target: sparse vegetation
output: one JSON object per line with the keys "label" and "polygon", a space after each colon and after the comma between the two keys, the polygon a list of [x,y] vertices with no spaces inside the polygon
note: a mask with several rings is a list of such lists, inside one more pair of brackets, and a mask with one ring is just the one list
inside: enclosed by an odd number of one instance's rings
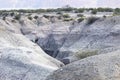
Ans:
{"label": "sparse vegetation", "polygon": [[44,15],[42,16],[48,19],[51,17],[48,15]]}
{"label": "sparse vegetation", "polygon": [[31,16],[33,14],[30,13],[26,16]]}
{"label": "sparse vegetation", "polygon": [[96,11],[101,12],[113,12],[115,10],[111,8],[100,8],[102,7],[96,9],[98,10]]}
{"label": "sparse vegetation", "polygon": [[69,6],[64,8],[50,9],[41,9],[31,10],[33,9],[26,10],[28,9],[24,10],[26,9],[14,10],[0,10],[0,15],[8,15],[8,14],[12,15],[10,14],[14,15],[14,13],[30,13],[28,14],[35,13],[43,13],[52,12],[56,12],[57,14],[61,14],[61,12],[69,12],[82,13],[85,11],[90,11],[97,12],[95,11],[100,12],[115,12],[115,13],[120,11],[120,8],[113,9],[111,8],[74,8]]}
{"label": "sparse vegetation", "polygon": [[70,18],[65,18],[64,21],[72,21],[74,19]]}
{"label": "sparse vegetation", "polygon": [[83,13],[85,11],[90,11],[94,10],[92,11],[96,10],[98,12],[112,12],[117,11],[117,13],[119,9],[120,11],[120,8],[113,9],[111,8],[100,8],[102,7],[98,8],[75,8],[68,6],[64,8],[50,9],[41,9],[31,10],[33,9],[26,10],[28,9],[24,10],[26,9],[14,10],[0,10],[0,16],[2,12],[2,14],[5,13],[11,13],[15,12],[22,13],[41,13],[54,12],[58,12],[58,14],[62,12],[73,12],[74,11],[76,13]]}
{"label": "sparse vegetation", "polygon": [[77,14],[77,17],[84,17],[84,15],[82,14]]}
{"label": "sparse vegetation", "polygon": [[34,19],[30,16],[27,18],[30,20]]}
{"label": "sparse vegetation", "polygon": [[62,19],[62,16],[60,16],[56,17],[60,20]]}
{"label": "sparse vegetation", "polygon": [[80,9],[76,9],[75,12],[76,13],[82,13],[86,10],[83,8],[78,8]]}
{"label": "sparse vegetation", "polygon": [[108,17],[104,15],[103,18],[104,18]]}
{"label": "sparse vegetation", "polygon": [[62,12],[57,12],[56,14],[62,15]]}
{"label": "sparse vegetation", "polygon": [[82,51],[84,50],[79,50],[76,54],[75,52],[75,56],[79,59],[82,59],[88,57],[93,56],[98,54],[98,50],[86,50]]}
{"label": "sparse vegetation", "polygon": [[11,22],[16,23],[16,21],[15,20],[11,20]]}
{"label": "sparse vegetation", "polygon": [[20,20],[21,16],[22,15],[18,14],[16,15],[15,15],[14,19],[19,20]]}
{"label": "sparse vegetation", "polygon": [[89,17],[87,20],[87,25],[90,25],[100,18],[96,17]]}
{"label": "sparse vegetation", "polygon": [[92,10],[91,14],[97,14],[97,10],[95,9],[93,10]]}
{"label": "sparse vegetation", "polygon": [[5,15],[2,19],[5,20],[6,20],[6,19]]}
{"label": "sparse vegetation", "polygon": [[63,14],[62,17],[63,17],[63,21],[72,21],[74,19],[72,18],[71,18],[69,14]]}
{"label": "sparse vegetation", "polygon": [[112,15],[120,15],[120,8],[116,8],[114,11],[114,14]]}
{"label": "sparse vegetation", "polygon": [[70,18],[70,15],[68,14],[63,14],[62,16],[65,18]]}
{"label": "sparse vegetation", "polygon": [[7,12],[3,13],[2,12],[2,16],[8,16],[10,14]]}
{"label": "sparse vegetation", "polygon": [[39,17],[38,16],[34,16],[34,19],[38,19]]}
{"label": "sparse vegetation", "polygon": [[78,23],[82,22],[84,19],[85,18],[81,18],[81,17],[77,19]]}
{"label": "sparse vegetation", "polygon": [[13,12],[9,14],[11,15],[9,16],[14,16],[16,14]]}

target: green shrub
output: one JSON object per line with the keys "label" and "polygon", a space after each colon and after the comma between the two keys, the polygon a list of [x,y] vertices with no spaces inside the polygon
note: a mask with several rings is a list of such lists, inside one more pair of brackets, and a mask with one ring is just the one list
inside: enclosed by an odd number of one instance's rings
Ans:
{"label": "green shrub", "polygon": [[34,16],[34,19],[38,19],[39,17],[38,16]]}
{"label": "green shrub", "polygon": [[86,10],[84,8],[80,8],[76,10],[76,13],[82,13]]}
{"label": "green shrub", "polygon": [[73,11],[73,8],[69,7],[70,8],[62,8],[62,11],[68,12]]}
{"label": "green shrub", "polygon": [[66,18],[70,18],[70,15],[68,14],[63,14],[63,17]]}
{"label": "green shrub", "polygon": [[2,19],[5,20],[6,20],[6,19],[5,15]]}
{"label": "green shrub", "polygon": [[82,14],[77,14],[77,17],[84,17],[84,15]]}
{"label": "green shrub", "polygon": [[16,14],[13,12],[9,14],[11,15],[9,16],[14,16]]}
{"label": "green shrub", "polygon": [[26,16],[31,16],[33,14],[30,13]]}
{"label": "green shrub", "polygon": [[103,18],[104,18],[108,17],[104,15]]}
{"label": "green shrub", "polygon": [[89,17],[87,20],[87,25],[93,24],[93,23],[100,18],[97,17]]}
{"label": "green shrub", "polygon": [[19,20],[20,20],[21,16],[22,15],[18,14],[16,15],[15,15],[14,19]]}
{"label": "green shrub", "polygon": [[97,14],[97,10],[95,9],[93,10],[92,10],[91,14]]}
{"label": "green shrub", "polygon": [[51,17],[48,15],[44,15],[42,16],[48,19]]}
{"label": "green shrub", "polygon": [[3,11],[2,16],[8,16],[10,14],[7,12],[4,13]]}
{"label": "green shrub", "polygon": [[72,21],[74,19],[70,18],[65,18],[64,21]]}
{"label": "green shrub", "polygon": [[113,9],[111,8],[102,8],[101,7],[97,8],[97,11],[100,12],[113,12]]}
{"label": "green shrub", "polygon": [[57,12],[56,14],[62,15],[62,12]]}
{"label": "green shrub", "polygon": [[78,23],[82,22],[84,19],[85,18],[79,18],[77,19]]}
{"label": "green shrub", "polygon": [[16,23],[16,21],[15,20],[11,20],[11,22]]}
{"label": "green shrub", "polygon": [[93,56],[98,54],[98,50],[81,50],[76,53],[75,52],[75,56],[79,59],[82,59],[88,57]]}
{"label": "green shrub", "polygon": [[34,19],[30,16],[27,18],[30,20]]}
{"label": "green shrub", "polygon": [[117,8],[115,9],[113,14],[116,15],[120,15],[120,8]]}
{"label": "green shrub", "polygon": [[62,19],[62,16],[60,16],[56,17],[60,20]]}

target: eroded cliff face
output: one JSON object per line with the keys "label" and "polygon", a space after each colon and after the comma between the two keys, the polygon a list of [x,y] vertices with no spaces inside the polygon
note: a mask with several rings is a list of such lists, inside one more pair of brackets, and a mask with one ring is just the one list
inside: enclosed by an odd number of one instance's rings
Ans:
{"label": "eroded cliff face", "polygon": [[[119,42],[120,34],[120,24],[119,26],[120,21],[120,17],[118,16],[116,17],[109,17],[105,19],[106,18],[101,18],[95,21],[94,23],[87,25],[87,20],[84,21],[78,24],[78,23],[74,25],[70,22],[66,24],[64,22],[60,23],[51,24],[48,26],[42,26],[42,28],[38,28],[43,31],[45,32],[41,33],[38,32],[41,36],[38,37],[37,45],[38,43],[47,53],[56,58],[60,60],[64,58],[68,57],[72,55],[78,51],[81,50],[87,50],[85,49],[94,50],[98,50],[99,53],[105,53],[113,51],[119,49],[120,41]],[[41,37],[43,33],[44,37]]]}
{"label": "eroded cliff face", "polygon": [[[10,16],[9,16],[4,20],[3,21],[1,16],[1,27],[11,32],[21,34],[25,36],[32,41],[37,44],[47,53],[53,57],[56,57],[58,55],[59,51],[59,50],[63,45],[70,31],[69,28],[70,28],[73,21],[67,22],[61,21],[63,20],[58,20],[56,15],[53,19],[55,19],[54,22],[50,19],[48,19],[44,17],[42,16],[44,15],[38,15],[37,13],[38,18],[36,19],[29,20],[28,17],[29,16],[23,15],[21,16],[20,20],[13,19],[15,18]],[[34,17],[36,14],[31,15]]]}
{"label": "eroded cliff face", "polygon": [[[27,19],[21,20],[20,21],[16,20],[13,22],[12,20],[14,19],[11,17],[7,17],[6,20],[4,20],[0,19],[0,80],[44,80],[46,77],[48,75],[55,70],[56,70],[64,65],[63,63],[51,57],[44,52],[41,48],[41,47],[31,41],[27,38],[25,36],[29,34],[32,34],[35,30],[35,25],[33,26],[31,21],[27,21]],[[32,38],[33,40],[36,38]],[[25,32],[27,33],[22,33]],[[25,21],[27,22],[24,22]]]}
{"label": "eroded cliff face", "polygon": [[[34,80],[32,79],[39,80],[44,80],[46,77],[48,75],[55,70],[63,66],[63,63],[67,64],[71,63],[70,65],[70,66],[74,64],[76,65],[74,69],[78,67],[79,69],[79,62],[81,67],[82,61],[83,60],[83,64],[88,65],[89,65],[89,63],[85,64],[88,60],[92,61],[96,60],[95,64],[99,65],[103,63],[105,59],[98,64],[99,60],[97,60],[97,58],[101,59],[102,58],[101,54],[103,54],[103,58],[105,58],[104,56],[109,56],[109,54],[105,54],[111,52],[111,54],[115,53],[115,58],[119,58],[119,52],[114,52],[120,49],[120,16],[116,16],[104,18],[87,18],[80,22],[76,21],[75,18],[69,21],[65,21],[63,18],[59,19],[59,15],[57,14],[52,14],[47,17],[43,14],[37,14],[33,13],[30,18],[29,14],[21,14],[20,19],[16,18],[13,16],[8,15],[4,20],[2,15],[0,18],[0,72],[1,80],[8,80],[9,78],[15,80],[19,79],[26,80]],[[57,74],[56,76],[52,75],[51,76],[47,78],[49,79],[53,78],[56,79]],[[64,71],[59,74],[59,69],[56,73],[59,75],[61,80],[61,73],[64,73]],[[109,59],[110,59],[109,63],[114,57],[111,55]],[[89,67],[87,67],[83,70],[89,69]],[[67,80],[66,76],[62,78]],[[75,61],[79,61],[78,62],[71,64]],[[83,58],[86,58],[84,62]],[[70,70],[72,70],[72,67],[70,67]],[[94,57],[95,55],[99,57]],[[108,65],[107,60],[105,60]],[[93,56],[93,57],[89,58],[91,56]],[[90,70],[90,74],[92,73]],[[70,75],[74,76],[73,74]],[[94,65],[91,66],[94,67]],[[104,66],[107,67],[109,66]],[[33,77],[28,77],[31,76]],[[78,79],[80,78],[79,76]],[[93,79],[95,78],[90,78]]]}
{"label": "eroded cliff face", "polygon": [[[27,14],[23,14],[25,15],[22,15],[20,20],[16,20],[9,16],[5,18],[7,19],[5,20],[0,20],[1,24],[0,22],[1,27],[10,31],[14,33],[22,34],[32,41],[40,46],[46,53],[55,58],[64,62],[64,60],[68,62],[68,63],[77,60],[72,58],[74,57],[74,56],[76,52],[77,52],[80,50],[95,50],[99,53],[96,54],[106,53],[114,51],[119,49],[120,43],[119,39],[120,37],[120,18],[119,16],[103,18],[100,18],[89,24],[88,19],[86,19],[81,22],[77,22],[76,20],[68,21],[63,21],[63,19],[58,19],[59,15],[57,14],[53,14],[49,15],[49,18],[44,17],[43,14],[34,14],[31,15],[33,19],[29,19]],[[33,18],[37,15],[39,17],[37,18]]]}

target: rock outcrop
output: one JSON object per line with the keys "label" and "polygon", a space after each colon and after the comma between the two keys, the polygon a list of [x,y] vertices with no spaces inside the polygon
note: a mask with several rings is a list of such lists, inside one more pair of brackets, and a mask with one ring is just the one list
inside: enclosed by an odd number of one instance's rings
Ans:
{"label": "rock outcrop", "polygon": [[94,56],[84,59],[83,59],[79,61],[77,61],[73,63],[69,64],[62,68],[56,71],[52,74],[49,76],[48,76],[46,80],[120,80],[120,54],[119,55],[120,51],[115,51],[115,52],[104,54]]}

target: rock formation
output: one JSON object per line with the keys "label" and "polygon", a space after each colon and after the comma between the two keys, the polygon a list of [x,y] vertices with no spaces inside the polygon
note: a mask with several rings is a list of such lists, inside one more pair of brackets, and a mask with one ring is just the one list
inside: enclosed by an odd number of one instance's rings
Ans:
{"label": "rock formation", "polygon": [[[119,80],[119,53],[120,45],[120,16],[116,16],[104,18],[97,18],[93,17],[91,18],[87,18],[79,22],[74,19],[69,18],[65,21],[64,18],[57,14],[49,14],[51,15],[34,13],[29,16],[29,14],[22,14],[20,18],[15,18],[15,16],[11,17],[12,16],[8,16],[4,19],[3,20],[1,16],[0,18],[0,73],[0,80],[43,80],[50,74],[51,74],[47,79],[48,80],[102,80]],[[63,63],[68,65],[58,70],[57,70],[58,68],[62,67]],[[53,74],[52,75],[51,73],[55,70],[56,70]],[[61,19],[58,18],[61,17]]]}
{"label": "rock formation", "polygon": [[16,34],[9,31],[5,29],[1,28],[0,29],[0,80],[35,80],[44,80],[46,77],[48,75],[53,71],[64,65],[60,62],[47,55],[39,46],[33,43],[28,39],[24,36],[20,34]]}
{"label": "rock formation", "polygon": [[120,80],[120,76],[119,78],[120,74],[119,75],[120,71],[120,65],[119,67],[120,63],[120,51],[116,51],[114,52],[113,52],[105,54],[98,55],[91,57],[83,59],[79,61],[77,61],[73,63],[69,64],[66,66],[56,71],[52,74],[48,76],[46,80]]}

